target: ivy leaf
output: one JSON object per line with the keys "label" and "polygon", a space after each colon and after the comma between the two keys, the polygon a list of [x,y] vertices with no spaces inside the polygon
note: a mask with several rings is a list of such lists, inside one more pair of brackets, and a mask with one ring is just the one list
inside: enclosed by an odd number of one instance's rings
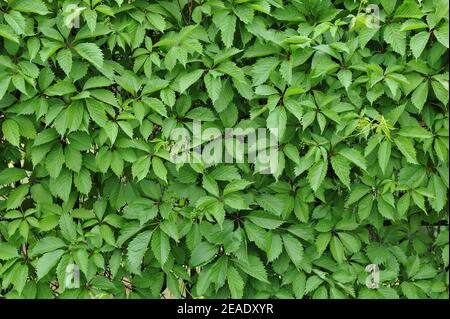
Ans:
{"label": "ivy leaf", "polygon": [[0,184],[3,185],[10,184],[20,180],[26,177],[27,175],[26,171],[22,169],[16,168],[6,168],[0,172]]}
{"label": "ivy leaf", "polygon": [[0,260],[8,260],[19,257],[18,250],[12,245],[11,244],[2,242],[1,244],[0,242]]}
{"label": "ivy leaf", "polygon": [[314,192],[318,192],[317,191],[322,183],[326,175],[328,166],[328,162],[326,161],[320,161],[316,163],[309,169],[307,178],[308,178],[309,183]]}
{"label": "ivy leaf", "polygon": [[339,264],[341,264],[345,259],[344,248],[341,242],[338,237],[333,235],[331,238],[330,243],[330,250],[333,257],[337,262]]}
{"label": "ivy leaf", "polygon": [[367,169],[367,163],[365,159],[358,150],[346,148],[341,150],[338,153],[344,157],[348,160],[356,165],[362,169],[365,170]]}
{"label": "ivy leaf", "polygon": [[406,46],[406,36],[405,32],[401,30],[401,26],[396,23],[392,23],[384,27],[384,39],[386,43],[390,44],[394,52],[398,53],[403,56],[405,54]]}
{"label": "ivy leaf", "polygon": [[315,243],[317,250],[318,254],[320,255],[324,254],[323,253],[326,249],[330,241],[331,237],[331,232],[323,232],[325,233],[320,233],[317,237]]}
{"label": "ivy leaf", "polygon": [[350,168],[349,161],[344,157],[340,155],[336,155],[332,157],[331,158],[331,162],[333,169],[334,170],[336,174],[345,186],[350,189]]}
{"label": "ivy leaf", "polygon": [[148,155],[144,155],[134,162],[132,166],[132,173],[133,177],[137,179],[138,181],[144,179],[147,175],[149,171],[151,165],[151,161]]}
{"label": "ivy leaf", "polygon": [[378,152],[379,165],[384,175],[387,166],[388,165],[391,154],[391,142],[388,140],[386,140],[381,143],[379,147]]}
{"label": "ivy leaf", "polygon": [[230,290],[231,296],[232,298],[237,299],[242,298],[243,294],[244,286],[244,282],[238,271],[233,266],[229,266],[227,270],[227,282]]}
{"label": "ivy leaf", "polygon": [[430,35],[428,32],[424,31],[419,33],[410,38],[410,46],[413,54],[416,59],[418,59],[422,53],[429,39]]}
{"label": "ivy leaf", "polygon": [[162,102],[158,99],[154,98],[147,98],[143,99],[143,102],[151,108],[152,110],[165,117],[167,117],[167,111],[165,107]]}
{"label": "ivy leaf", "polygon": [[19,295],[21,295],[24,288],[26,284],[28,278],[28,274],[29,270],[28,271],[28,266],[23,264],[16,264],[13,273],[11,280],[13,284]]}
{"label": "ivy leaf", "polygon": [[167,183],[167,170],[164,165],[163,161],[158,157],[154,156],[152,159],[152,168],[155,175]]}
{"label": "ivy leaf", "polygon": [[248,255],[248,262],[240,261],[236,261],[236,264],[245,272],[252,277],[258,280],[263,282],[268,283],[267,274],[266,270],[263,264],[260,259],[256,256],[252,255]]}
{"label": "ivy leaf", "polygon": [[30,13],[35,13],[41,15],[45,15],[49,13],[49,12],[45,4],[42,0],[16,0],[12,5],[12,7],[16,10],[23,12]]}
{"label": "ivy leaf", "polygon": [[2,122],[2,131],[5,138],[8,142],[15,146],[19,147],[20,143],[20,132],[18,124],[13,120],[9,119],[6,120]]}
{"label": "ivy leaf", "polygon": [[287,253],[294,264],[297,268],[300,267],[303,257],[303,247],[301,243],[296,239],[292,236],[288,234],[284,234],[286,235],[282,235],[283,243]]}
{"label": "ivy leaf", "polygon": [[148,248],[149,243],[153,233],[152,231],[146,231],[141,233],[135,237],[130,242],[127,249],[127,259],[130,266],[130,270],[134,273],[139,274],[141,273],[141,266],[142,260]]}
{"label": "ivy leaf", "polygon": [[447,48],[449,48],[449,33],[448,28],[449,30],[449,25],[447,21],[446,23],[442,24],[439,28],[434,30],[433,33],[438,41],[444,46]]}
{"label": "ivy leaf", "polygon": [[83,58],[85,59],[97,68],[101,69],[103,66],[103,55],[102,51],[96,44],[92,43],[79,43],[81,44],[77,44],[74,48],[77,53]]}
{"label": "ivy leaf", "polygon": [[30,252],[30,256],[35,256],[49,252],[51,252],[66,246],[65,242],[61,239],[57,237],[51,236],[47,236],[38,241],[37,243]]}
{"label": "ivy leaf", "polygon": [[158,229],[154,233],[151,241],[151,245],[152,251],[154,254],[159,263],[163,266],[167,261],[171,250],[169,237],[162,231]]}
{"label": "ivy leaf", "polygon": [[423,82],[415,89],[411,97],[411,100],[414,105],[420,111],[422,111],[424,105],[427,99],[428,95],[429,86],[427,82]]}
{"label": "ivy leaf", "polygon": [[57,58],[58,63],[63,70],[67,76],[71,76],[70,75],[72,68],[72,54],[70,50],[68,49],[65,49],[58,51]]}
{"label": "ivy leaf", "polygon": [[12,11],[4,15],[4,17],[9,26],[19,35],[21,35],[25,33],[26,22],[25,19],[20,12],[16,11]]}
{"label": "ivy leaf", "polygon": [[338,235],[339,238],[344,245],[346,249],[350,251],[351,253],[355,253],[359,252],[361,247],[361,243],[359,239],[349,233],[339,232]]}
{"label": "ivy leaf", "polygon": [[0,36],[4,38],[12,41],[18,44],[19,44],[19,39],[17,35],[15,34],[13,30],[10,26],[1,24],[0,27]]}
{"label": "ivy leaf", "polygon": [[204,72],[205,71],[200,69],[189,73],[185,74],[179,78],[179,91],[180,93],[184,93],[188,88],[200,79]]}
{"label": "ivy leaf", "polygon": [[268,229],[274,229],[278,228],[284,222],[272,214],[265,212],[254,212],[246,216],[246,220],[247,219],[251,221],[255,224],[263,228]]}
{"label": "ivy leaf", "polygon": [[29,191],[29,186],[28,184],[24,184],[19,186],[12,191],[9,195],[8,200],[7,198],[6,205],[7,209],[13,209],[17,208],[21,205]]}
{"label": "ivy leaf", "polygon": [[400,151],[405,157],[408,163],[417,164],[418,164],[416,157],[416,151],[414,145],[414,143],[409,139],[405,137],[401,136],[397,136],[394,140],[395,143],[397,147]]}
{"label": "ivy leaf", "polygon": [[377,201],[377,205],[379,213],[384,217],[390,220],[395,220],[395,211],[394,207],[393,207],[383,199],[381,198],[380,197]]}
{"label": "ivy leaf", "polygon": [[49,273],[52,268],[55,267],[58,262],[62,256],[65,252],[64,250],[60,249],[47,253],[38,259],[36,264],[37,278],[39,280]]}
{"label": "ivy leaf", "polygon": [[201,265],[211,260],[216,255],[217,251],[217,247],[207,242],[200,242],[194,249],[191,254],[191,259],[190,257],[189,263],[191,267],[196,267]]}
{"label": "ivy leaf", "polygon": [[398,135],[411,138],[426,139],[432,138],[434,136],[427,130],[419,126],[406,126],[402,128],[397,132]]}
{"label": "ivy leaf", "polygon": [[232,15],[227,15],[221,19],[220,23],[221,37],[224,44],[227,48],[231,47],[233,43],[235,30],[236,26],[236,16]]}
{"label": "ivy leaf", "polygon": [[271,73],[276,67],[279,63],[279,62],[276,58],[272,57],[268,57],[268,58],[261,59],[253,66],[252,70],[253,84],[255,85],[259,85],[265,82],[269,77]]}

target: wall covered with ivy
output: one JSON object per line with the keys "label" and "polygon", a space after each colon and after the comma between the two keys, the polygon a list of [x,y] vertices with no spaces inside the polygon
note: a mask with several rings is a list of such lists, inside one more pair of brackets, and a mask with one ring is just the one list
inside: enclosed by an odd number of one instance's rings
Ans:
{"label": "wall covered with ivy", "polygon": [[[402,1],[322,0],[134,0],[0,0],[0,298],[158,298],[162,296],[197,298],[448,298],[448,234],[449,143],[448,92],[449,3],[445,0]],[[276,164],[267,174],[250,161],[210,163],[203,161],[174,162],[172,132],[183,127],[190,133],[199,121],[205,129],[272,129],[277,132]]]}

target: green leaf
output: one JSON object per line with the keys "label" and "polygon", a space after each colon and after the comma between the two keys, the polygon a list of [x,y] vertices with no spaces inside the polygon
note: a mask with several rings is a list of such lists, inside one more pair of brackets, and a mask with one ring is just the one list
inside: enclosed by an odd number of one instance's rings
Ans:
{"label": "green leaf", "polygon": [[413,54],[416,59],[418,59],[422,53],[429,39],[430,35],[428,32],[424,31],[419,33],[410,38],[410,46]]}
{"label": "green leaf", "polygon": [[41,15],[45,15],[49,13],[49,12],[45,4],[42,0],[17,0],[13,2],[12,7],[16,10],[28,13],[35,13]]}
{"label": "green leaf", "polygon": [[286,112],[284,108],[276,108],[271,112],[267,118],[267,128],[275,128],[279,138],[281,139],[284,135],[286,129],[287,123],[287,117]]}
{"label": "green leaf", "polygon": [[200,243],[192,250],[191,256],[189,261],[189,265],[192,267],[196,267],[204,264],[208,262],[215,257],[215,256],[217,252],[217,247],[205,241],[204,241]]}
{"label": "green leaf", "polygon": [[132,173],[133,177],[137,179],[137,181],[144,179],[147,175],[149,171],[151,163],[150,157],[148,155],[144,155],[135,161],[132,166]]}
{"label": "green leaf", "polygon": [[73,84],[73,83],[68,80],[62,80],[60,81],[59,81],[55,84],[50,87],[49,87],[44,91],[46,95],[51,96],[60,96],[70,94],[76,92],[76,88]]}
{"label": "green leaf", "polygon": [[384,140],[380,145],[378,151],[378,159],[379,165],[384,175],[391,155],[391,142],[388,140]]}
{"label": "green leaf", "polygon": [[159,99],[153,98],[147,98],[143,99],[143,102],[151,108],[151,109],[159,114],[164,117],[167,117],[167,111],[164,105]]}
{"label": "green leaf", "polygon": [[49,273],[52,268],[56,265],[62,256],[65,252],[65,251],[60,249],[55,251],[51,252],[45,254],[37,260],[36,266],[37,278],[39,280]]}
{"label": "green leaf", "polygon": [[382,198],[378,198],[377,203],[378,210],[381,215],[386,218],[390,220],[395,220],[395,211],[394,207],[393,207],[383,199]]}
{"label": "green leaf", "polygon": [[21,35],[25,33],[26,22],[25,19],[20,12],[16,11],[12,11],[10,12],[5,14],[4,17],[9,26],[19,35]]}
{"label": "green leaf", "polygon": [[70,76],[70,73],[72,69],[72,54],[70,50],[68,49],[63,49],[59,51],[58,50],[57,59],[58,63],[67,76]]}
{"label": "green leaf", "polygon": [[324,254],[323,253],[326,249],[330,241],[331,237],[331,233],[330,232],[326,232],[324,233],[320,233],[317,237],[315,243],[317,250],[318,254],[320,255]]}
{"label": "green leaf", "polygon": [[248,258],[248,262],[241,261],[237,260],[236,263],[239,267],[239,268],[252,277],[260,281],[267,283],[269,283],[268,281],[266,269],[261,261],[258,257],[253,255],[249,255]]}
{"label": "green leaf", "polygon": [[418,164],[416,157],[416,151],[413,142],[409,139],[405,137],[401,136],[397,136],[394,140],[395,143],[397,147],[400,151],[405,157],[408,163],[414,164]]}
{"label": "green leaf", "polygon": [[8,142],[15,146],[19,147],[20,143],[20,132],[18,124],[13,120],[9,119],[6,120],[2,122],[2,131],[5,138]]}
{"label": "green leaf", "polygon": [[48,143],[57,139],[59,135],[58,134],[54,129],[45,129],[38,133],[34,141],[34,146],[37,146]]}
{"label": "green leaf", "polygon": [[337,75],[339,80],[346,90],[349,88],[352,82],[352,72],[349,70],[340,70]]}
{"label": "green leaf", "polygon": [[303,272],[299,272],[296,276],[294,276],[292,284],[294,294],[297,299],[301,299],[304,297],[306,290],[306,276]]}
{"label": "green leaf", "polygon": [[330,250],[333,257],[337,262],[339,264],[341,264],[345,259],[344,248],[341,242],[338,237],[333,235],[330,241]]}
{"label": "green leaf", "polygon": [[19,186],[10,193],[6,202],[6,205],[7,209],[14,209],[19,207],[22,203],[27,195],[29,190],[29,186],[28,184],[24,184]]}
{"label": "green leaf", "polygon": [[59,225],[61,230],[61,233],[65,239],[71,242],[72,242],[76,239],[77,235],[76,226],[72,218],[69,214],[66,213],[61,216],[59,221]]}
{"label": "green leaf", "polygon": [[64,155],[64,161],[66,165],[69,169],[73,171],[78,172],[81,170],[82,166],[82,156],[80,152],[73,147],[72,148],[70,145],[65,148]]}
{"label": "green leaf", "polygon": [[18,250],[18,249],[13,246],[14,245],[8,243],[0,242],[0,260],[8,260],[13,259],[19,257]]}
{"label": "green leaf", "polygon": [[16,264],[13,273],[11,280],[14,286],[15,290],[17,290],[18,294],[21,295],[24,288],[28,279],[29,269],[28,271],[28,266],[23,264]]}
{"label": "green leaf", "polygon": [[272,236],[270,236],[270,240],[268,242],[267,249],[266,247],[267,257],[268,261],[272,262],[273,261],[279,257],[283,250],[283,244],[281,236],[277,234],[272,234]]}
{"label": "green leaf", "polygon": [[411,100],[414,105],[420,111],[422,111],[424,105],[427,100],[429,86],[427,82],[423,82],[415,89],[411,97]]}
{"label": "green leaf", "polygon": [[449,245],[447,245],[443,248],[442,253],[442,258],[444,262],[444,266],[447,267],[448,267],[449,263]]}
{"label": "green leaf", "polygon": [[318,192],[317,191],[322,183],[326,175],[328,166],[328,162],[326,161],[320,161],[316,163],[309,169],[307,178],[308,178],[309,183],[314,192]]}
{"label": "green leaf", "polygon": [[288,234],[284,234],[283,236],[282,234],[283,243],[286,251],[292,261],[297,268],[300,267],[303,257],[303,247],[300,241],[299,241],[292,236]]}
{"label": "green leaf", "polygon": [[410,0],[406,0],[398,7],[395,13],[394,17],[397,18],[420,18],[424,15],[420,8],[418,3],[415,1]]}
{"label": "green leaf", "polygon": [[443,24],[439,27],[440,28],[434,30],[433,33],[438,41],[444,46],[447,48],[449,48],[449,23],[447,22]]}
{"label": "green leaf", "polygon": [[217,197],[219,197],[219,190],[217,182],[212,178],[211,177],[206,175],[207,176],[203,176],[203,180],[202,184],[203,188],[213,195]]}
{"label": "green leaf", "polygon": [[0,24],[0,36],[4,38],[12,41],[18,44],[19,44],[19,39],[11,27],[6,25]]}
{"label": "green leaf", "polygon": [[91,176],[89,172],[86,168],[82,168],[77,174],[74,174],[74,184],[78,190],[82,193],[88,195],[92,187],[92,183]]}
{"label": "green leaf", "polygon": [[152,159],[152,168],[155,175],[167,183],[167,170],[164,165],[163,161],[158,157],[154,156]]}
{"label": "green leaf", "polygon": [[[6,77],[4,78],[0,78],[0,99],[3,99],[7,91],[11,81],[11,77]],[[0,35],[2,35],[1,32],[1,25],[0,28]]]}
{"label": "green leaf", "polygon": [[233,266],[229,266],[227,270],[227,280],[228,286],[230,290],[231,296],[234,299],[238,299],[242,298],[244,291],[243,293],[245,283],[244,282],[238,271]]}
{"label": "green leaf", "polygon": [[263,228],[268,229],[275,229],[279,227],[284,222],[272,214],[262,211],[255,211],[257,212],[253,212],[246,216],[246,219],[248,219],[255,224]]}
{"label": "green leaf", "polygon": [[337,152],[348,160],[356,165],[362,169],[365,170],[367,169],[367,163],[365,159],[361,154],[360,152],[354,149],[345,148]]}
{"label": "green leaf", "polygon": [[96,44],[92,43],[79,43],[81,44],[77,44],[74,48],[77,53],[84,59],[91,63],[91,64],[97,68],[101,69],[103,66],[103,55],[102,51]]}
{"label": "green leaf", "polygon": [[259,59],[257,63],[254,64],[252,70],[253,84],[255,85],[259,85],[265,82],[269,77],[272,71],[276,68],[279,63],[277,59],[273,57],[271,57],[267,58]]}
{"label": "green leaf", "polygon": [[419,126],[410,126],[406,127],[402,127],[397,133],[398,135],[411,138],[427,139],[433,137],[432,133],[425,129]]}
{"label": "green leaf", "polygon": [[187,89],[200,79],[204,72],[205,71],[200,69],[183,75],[179,78],[179,91],[180,93],[184,93]]}
{"label": "green leaf", "polygon": [[0,184],[3,185],[10,184],[18,181],[28,176],[25,170],[17,168],[6,168],[0,172]]}
{"label": "green leaf", "polygon": [[246,180],[236,180],[231,182],[226,185],[223,191],[223,194],[224,196],[231,193],[235,192],[240,191],[246,188],[250,185],[254,183]]}
{"label": "green leaf", "polygon": [[132,241],[128,244],[127,253],[127,259],[130,267],[130,271],[137,274],[141,274],[141,266],[142,260],[148,248],[149,243],[153,233],[153,231],[145,231],[134,237]]}
{"label": "green leaf", "polygon": [[331,162],[333,169],[334,170],[336,174],[345,186],[350,189],[350,168],[349,161],[344,157],[340,155],[336,155],[331,157]]}
{"label": "green leaf", "polygon": [[371,195],[366,195],[360,202],[358,206],[358,215],[361,221],[369,217],[370,216],[373,204],[373,199]]}
{"label": "green leaf", "polygon": [[337,234],[341,241],[344,245],[346,249],[352,253],[357,253],[359,252],[361,248],[361,244],[360,240],[356,237],[348,233],[340,232],[338,233]]}
{"label": "green leaf", "polygon": [[162,231],[158,229],[154,233],[151,241],[151,245],[152,251],[154,254],[159,263],[163,266],[167,261],[171,250],[169,237]]}
{"label": "green leaf", "polygon": [[233,43],[234,36],[236,25],[236,16],[232,15],[228,15],[222,18],[221,18],[219,23],[219,27],[221,31],[221,37],[224,44],[227,48],[231,47]]}
{"label": "green leaf", "polygon": [[66,246],[65,242],[61,239],[57,237],[51,236],[47,236],[38,241],[31,251],[30,252],[30,256],[33,257],[42,254],[54,251],[60,248],[62,248]]}
{"label": "green leaf", "polygon": [[396,23],[392,23],[384,27],[384,39],[386,43],[390,44],[394,52],[398,53],[403,56],[405,54],[406,46],[406,35],[404,31],[401,31],[401,25]]}

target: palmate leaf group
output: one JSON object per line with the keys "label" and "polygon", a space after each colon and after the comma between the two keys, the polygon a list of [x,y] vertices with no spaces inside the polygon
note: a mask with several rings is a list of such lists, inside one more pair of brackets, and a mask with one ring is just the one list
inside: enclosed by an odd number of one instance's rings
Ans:
{"label": "palmate leaf group", "polygon": [[[448,128],[448,2],[444,0],[370,1],[374,13],[367,12],[367,1],[351,0],[148,1],[98,0],[0,0],[0,298],[157,298],[164,297],[213,298],[448,298]],[[226,128],[277,128],[279,135],[277,170],[263,175],[254,163],[175,163],[171,157],[171,133],[177,128],[192,129],[193,121],[202,121],[204,128],[215,128],[224,133]],[[366,266],[376,263],[381,272],[378,289],[366,287]],[[79,269],[79,286],[70,285],[66,278],[75,267]],[[68,9],[77,6],[78,13],[67,20]]]}

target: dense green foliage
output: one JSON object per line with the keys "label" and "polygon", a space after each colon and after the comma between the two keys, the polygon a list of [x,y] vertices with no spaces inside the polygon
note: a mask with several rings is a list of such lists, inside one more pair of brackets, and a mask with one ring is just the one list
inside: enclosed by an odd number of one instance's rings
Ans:
{"label": "dense green foliage", "polygon": [[[71,0],[0,0],[0,295],[9,298],[160,298],[161,294],[192,298],[448,298],[448,147],[448,0],[373,1],[375,12],[366,13],[368,3],[357,0],[152,0]],[[272,174],[259,174],[252,163],[207,165],[171,163],[169,134],[176,127],[190,127],[192,120],[202,120],[207,128],[276,127],[281,134],[278,169]],[[366,288],[366,265],[380,265],[380,286],[375,289]],[[66,287],[67,268],[73,263],[80,268],[80,288]],[[70,3],[81,7],[79,19],[66,20]]]}

